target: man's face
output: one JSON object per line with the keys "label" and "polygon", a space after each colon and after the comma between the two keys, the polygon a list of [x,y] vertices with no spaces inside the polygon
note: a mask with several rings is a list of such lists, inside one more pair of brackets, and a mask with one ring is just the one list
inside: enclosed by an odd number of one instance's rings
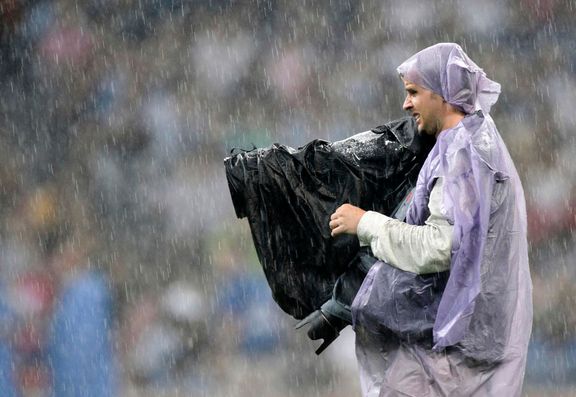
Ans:
{"label": "man's face", "polygon": [[442,97],[433,92],[411,82],[403,80],[407,94],[403,105],[403,109],[409,111],[415,119],[417,123],[418,131],[429,135],[436,136],[442,131],[444,118],[446,109],[444,105],[445,103]]}

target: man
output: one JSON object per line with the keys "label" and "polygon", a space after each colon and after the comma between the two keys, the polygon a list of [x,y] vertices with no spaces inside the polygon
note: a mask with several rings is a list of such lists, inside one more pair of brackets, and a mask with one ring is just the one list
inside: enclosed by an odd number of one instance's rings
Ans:
{"label": "man", "polygon": [[378,276],[384,264],[378,263],[372,267],[354,301],[352,307],[362,388],[365,396],[520,396],[532,319],[531,285],[527,252],[525,201],[520,181],[512,161],[488,111],[499,97],[500,85],[488,79],[483,71],[455,44],[443,43],[424,49],[397,67],[407,94],[403,107],[416,119],[419,133],[436,136],[436,143],[420,172],[412,201],[404,222],[346,204],[336,210],[329,224],[333,237],[343,233],[357,234],[362,245],[369,245],[379,259],[402,270],[424,275],[449,270],[450,274],[435,317],[432,343],[408,341],[386,335],[368,319],[378,318],[378,298],[385,295]]}

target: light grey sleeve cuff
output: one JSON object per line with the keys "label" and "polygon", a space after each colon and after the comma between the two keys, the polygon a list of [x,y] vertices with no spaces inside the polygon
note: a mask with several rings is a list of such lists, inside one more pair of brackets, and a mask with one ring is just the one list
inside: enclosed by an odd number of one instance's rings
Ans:
{"label": "light grey sleeve cuff", "polygon": [[357,227],[357,235],[360,242],[360,246],[370,246],[374,238],[377,238],[379,232],[384,229],[386,224],[393,220],[393,219],[383,214],[377,212],[371,211],[367,211],[361,218]]}

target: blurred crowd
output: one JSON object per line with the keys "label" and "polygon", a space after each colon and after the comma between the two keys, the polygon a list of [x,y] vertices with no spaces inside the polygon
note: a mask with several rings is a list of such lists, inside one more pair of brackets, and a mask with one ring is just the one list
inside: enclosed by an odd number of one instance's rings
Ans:
{"label": "blurred crowd", "polygon": [[226,396],[359,396],[353,354],[353,336],[348,332],[320,358],[313,355],[314,345],[293,328],[294,322],[275,305],[253,250],[247,222],[235,219],[221,160],[234,148],[249,149],[277,142],[297,147],[317,138],[335,141],[403,116],[403,90],[394,68],[420,48],[442,41],[458,42],[489,76],[502,84],[502,94],[492,114],[521,174],[527,196],[531,265],[534,287],[535,319],[526,383],[530,389],[568,390],[576,380],[576,249],[574,229],[576,222],[576,112],[576,28],[573,23],[576,3],[569,0],[451,0],[321,1],[257,0],[0,0],[0,388],[3,396],[117,396],[163,395]]}

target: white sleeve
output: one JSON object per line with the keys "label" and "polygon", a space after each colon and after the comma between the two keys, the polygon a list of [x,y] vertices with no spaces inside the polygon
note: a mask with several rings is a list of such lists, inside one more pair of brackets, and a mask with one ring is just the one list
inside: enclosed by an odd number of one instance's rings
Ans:
{"label": "white sleeve", "polygon": [[369,245],[376,257],[402,270],[420,274],[433,273],[448,270],[450,266],[452,238],[452,231],[453,227],[442,214],[442,178],[438,178],[431,192],[428,206],[430,215],[423,226],[411,225],[376,212],[368,211],[361,217],[357,231],[361,246]]}

